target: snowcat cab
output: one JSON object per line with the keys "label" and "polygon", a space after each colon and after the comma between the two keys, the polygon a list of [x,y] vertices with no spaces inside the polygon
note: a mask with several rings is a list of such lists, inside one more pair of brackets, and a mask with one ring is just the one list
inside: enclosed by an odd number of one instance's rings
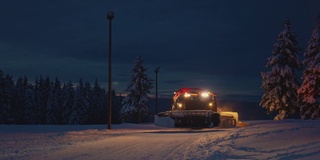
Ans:
{"label": "snowcat cab", "polygon": [[173,99],[172,110],[210,110],[216,112],[217,112],[216,94],[214,94],[205,90],[197,88],[183,88],[174,93]]}

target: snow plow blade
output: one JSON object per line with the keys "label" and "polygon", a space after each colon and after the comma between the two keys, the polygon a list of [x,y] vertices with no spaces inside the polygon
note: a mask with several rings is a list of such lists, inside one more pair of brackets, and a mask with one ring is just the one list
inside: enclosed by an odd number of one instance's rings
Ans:
{"label": "snow plow blade", "polygon": [[229,128],[236,127],[238,122],[238,113],[236,112],[220,112],[221,118],[221,120],[220,127],[227,128]]}
{"label": "snow plow blade", "polygon": [[239,121],[238,117],[239,117],[237,112],[220,112],[221,118],[220,128],[221,127],[225,128],[240,127],[244,127],[248,125],[244,123]]}

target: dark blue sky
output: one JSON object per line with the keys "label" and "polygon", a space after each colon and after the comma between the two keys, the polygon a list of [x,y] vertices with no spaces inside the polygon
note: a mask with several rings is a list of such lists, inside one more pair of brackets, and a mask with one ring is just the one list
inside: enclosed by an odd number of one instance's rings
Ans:
{"label": "dark blue sky", "polygon": [[159,86],[160,96],[165,96],[182,87],[199,87],[208,88],[223,98],[257,100],[262,94],[260,72],[264,70],[266,58],[270,56],[278,34],[283,30],[283,23],[288,17],[291,21],[293,30],[297,35],[300,42],[300,47],[304,49],[316,22],[316,18],[320,12],[320,1],[316,0],[303,1],[299,0],[261,0],[257,1],[247,0],[183,0],[133,0],[52,0],[48,1],[38,0],[1,0],[0,5],[0,69],[16,78],[25,75],[32,81],[39,75],[57,77],[63,82],[72,81],[76,83],[81,78],[92,83],[96,77],[102,86],[106,86],[108,70],[107,66],[108,58],[108,22],[106,16],[109,10],[116,12],[113,22],[113,85],[117,93],[123,93],[129,81],[132,67],[137,56],[141,55],[148,70],[149,77],[155,78],[154,69],[160,65],[159,80]]}

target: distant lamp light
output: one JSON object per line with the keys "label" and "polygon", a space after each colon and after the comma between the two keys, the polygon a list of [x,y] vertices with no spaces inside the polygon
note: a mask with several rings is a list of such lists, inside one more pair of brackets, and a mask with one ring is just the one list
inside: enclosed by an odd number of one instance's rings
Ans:
{"label": "distant lamp light", "polygon": [[107,18],[108,20],[112,20],[114,17],[114,12],[113,11],[109,11],[107,15]]}
{"label": "distant lamp light", "polygon": [[187,97],[185,98],[192,96],[188,93],[186,93],[185,92],[184,97]]}

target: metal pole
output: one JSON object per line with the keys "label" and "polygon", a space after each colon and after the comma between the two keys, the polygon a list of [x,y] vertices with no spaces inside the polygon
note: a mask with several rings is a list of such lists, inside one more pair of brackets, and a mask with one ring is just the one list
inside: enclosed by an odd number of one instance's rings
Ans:
{"label": "metal pole", "polygon": [[112,64],[112,46],[112,20],[114,16],[114,12],[112,11],[110,11],[107,16],[107,17],[109,21],[109,81],[108,86],[109,102],[109,112],[108,125],[108,129],[112,130],[111,129],[111,127],[112,121],[111,123],[112,115]]}
{"label": "metal pole", "polygon": [[159,113],[158,112],[158,74],[160,67],[158,67],[155,69],[156,77],[156,99],[155,110],[155,114]]}

